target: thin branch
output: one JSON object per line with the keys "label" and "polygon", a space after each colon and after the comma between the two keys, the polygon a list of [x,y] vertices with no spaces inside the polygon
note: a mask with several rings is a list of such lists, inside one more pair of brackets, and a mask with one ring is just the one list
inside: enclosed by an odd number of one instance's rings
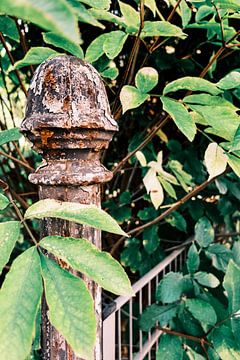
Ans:
{"label": "thin branch", "polygon": [[1,155],[8,158],[17,163],[23,166],[29,170],[30,171],[34,171],[34,168],[33,168],[28,164],[23,161],[16,158],[11,155],[4,152],[0,150],[0,155]]}

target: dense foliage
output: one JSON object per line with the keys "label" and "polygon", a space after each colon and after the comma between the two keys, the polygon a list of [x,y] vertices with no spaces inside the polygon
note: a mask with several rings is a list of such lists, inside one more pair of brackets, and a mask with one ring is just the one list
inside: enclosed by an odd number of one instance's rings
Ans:
{"label": "dense foliage", "polygon": [[[32,218],[55,216],[69,220],[76,211],[73,204],[65,204],[65,212],[60,214],[57,203],[51,215],[41,202],[32,205],[37,199],[37,189],[27,179],[28,174],[42,161],[17,130],[24,112],[26,90],[36,65],[50,57],[65,53],[73,55],[92,63],[104,80],[114,118],[118,121],[120,130],[104,156],[104,163],[114,171],[114,179],[104,188],[103,206],[131,237],[127,238],[114,221],[104,228],[104,213],[89,214],[89,221],[98,219],[101,229],[123,236],[104,234],[104,247],[125,266],[133,281],[156,265],[169,252],[190,238],[187,261],[181,273],[170,272],[160,281],[155,294],[156,303],[147,308],[139,320],[139,326],[145,331],[157,326],[165,333],[161,338],[157,358],[179,359],[240,359],[239,325],[240,295],[239,187],[240,165],[240,119],[238,114],[240,97],[239,37],[238,24],[240,16],[239,0],[168,0],[123,1],[113,0],[42,0],[37,3],[33,0],[2,0],[0,6],[1,74],[0,78],[1,130],[0,134],[1,178],[0,267],[7,276],[0,293],[0,349],[2,354],[9,349],[9,338],[12,342],[10,359],[25,359],[30,352],[33,339],[32,358],[36,357],[39,346],[39,332],[35,330],[35,320],[39,326],[38,311],[42,289],[40,266],[52,323],[61,332],[76,351],[90,359],[94,340],[95,323],[89,296],[81,281],[59,267],[30,246],[38,237],[38,222]],[[72,268],[84,272],[89,265],[87,274],[107,290],[117,294],[131,291],[125,273],[114,259],[92,247],[84,240],[47,237],[36,248],[44,248],[65,260]],[[57,293],[53,278],[62,284],[63,292],[75,295],[79,292],[83,294],[83,303],[72,305],[84,325],[90,317],[88,338],[79,339],[64,327],[61,308],[65,307],[61,292]],[[98,273],[102,266],[116,267],[117,283]],[[89,250],[93,255],[88,264],[73,255]],[[23,341],[17,322],[28,315]],[[73,221],[82,221],[80,207]],[[20,215],[26,210],[26,220]],[[74,321],[69,313],[69,322]]]}

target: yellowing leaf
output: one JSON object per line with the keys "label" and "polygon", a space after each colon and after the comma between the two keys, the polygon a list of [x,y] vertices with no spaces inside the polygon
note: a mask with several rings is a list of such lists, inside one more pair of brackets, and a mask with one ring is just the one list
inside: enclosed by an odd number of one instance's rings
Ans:
{"label": "yellowing leaf", "polygon": [[209,174],[209,179],[221,174],[225,171],[227,165],[227,161],[228,159],[223,150],[217,143],[212,143],[208,145],[208,146],[204,156],[205,162],[206,167]]}
{"label": "yellowing leaf", "polygon": [[147,163],[146,159],[144,155],[141,151],[137,151],[135,155],[139,162],[142,167],[144,167],[148,164]]}
{"label": "yellowing leaf", "polygon": [[164,196],[163,189],[156,175],[156,171],[154,169],[150,168],[143,180],[143,182],[145,186],[147,191],[150,195],[151,200],[156,210],[160,205],[161,205],[164,199]]}
{"label": "yellowing leaf", "polygon": [[137,72],[135,80],[135,83],[137,87],[142,93],[146,93],[153,89],[157,84],[158,82],[158,71],[151,67],[143,67]]}
{"label": "yellowing leaf", "polygon": [[120,100],[123,108],[123,112],[124,114],[127,110],[136,108],[137,107],[143,103],[148,97],[149,95],[145,93],[142,93],[141,91],[134,87],[129,85],[127,85],[123,87],[120,94]]}

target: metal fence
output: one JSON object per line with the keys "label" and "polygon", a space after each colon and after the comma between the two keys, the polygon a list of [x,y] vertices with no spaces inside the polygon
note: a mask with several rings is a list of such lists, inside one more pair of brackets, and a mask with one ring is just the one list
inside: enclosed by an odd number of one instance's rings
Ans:
{"label": "metal fence", "polygon": [[132,286],[135,293],[135,297],[120,296],[111,304],[110,313],[103,321],[103,360],[155,360],[159,338],[161,334],[161,330],[154,330],[148,333],[140,331],[137,321],[139,316],[147,306],[154,303],[155,291],[156,287],[161,279],[167,272],[180,270],[186,258],[186,246],[174,251]]}

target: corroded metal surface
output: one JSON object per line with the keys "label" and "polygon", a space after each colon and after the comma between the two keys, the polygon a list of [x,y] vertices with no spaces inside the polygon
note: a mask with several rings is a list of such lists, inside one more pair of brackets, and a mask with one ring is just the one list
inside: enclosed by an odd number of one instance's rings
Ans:
{"label": "corroded metal surface", "polygon": [[[22,123],[21,131],[32,141],[34,147],[44,158],[42,165],[37,169],[35,173],[30,175],[30,181],[39,185],[39,195],[40,199],[50,198],[65,201],[101,205],[100,187],[102,182],[110,180],[112,175],[100,162],[101,151],[107,148],[114,132],[118,130],[117,124],[111,115],[104,86],[96,70],[90,65],[75,57],[63,55],[46,61],[38,67],[32,80],[29,91],[25,118]],[[42,345],[43,349],[42,358],[46,360],[79,360],[62,336],[50,324],[47,315],[47,305],[43,298],[42,309]],[[85,237],[101,249],[101,231],[89,227],[56,219],[44,219],[41,225],[41,236],[56,235],[80,237]],[[95,305],[95,311],[98,321],[97,341],[95,348],[95,360],[101,360],[102,356],[101,343],[101,331],[102,327],[101,314],[101,290],[95,283],[83,277],[93,297]],[[66,264],[60,263],[66,269]]]}

